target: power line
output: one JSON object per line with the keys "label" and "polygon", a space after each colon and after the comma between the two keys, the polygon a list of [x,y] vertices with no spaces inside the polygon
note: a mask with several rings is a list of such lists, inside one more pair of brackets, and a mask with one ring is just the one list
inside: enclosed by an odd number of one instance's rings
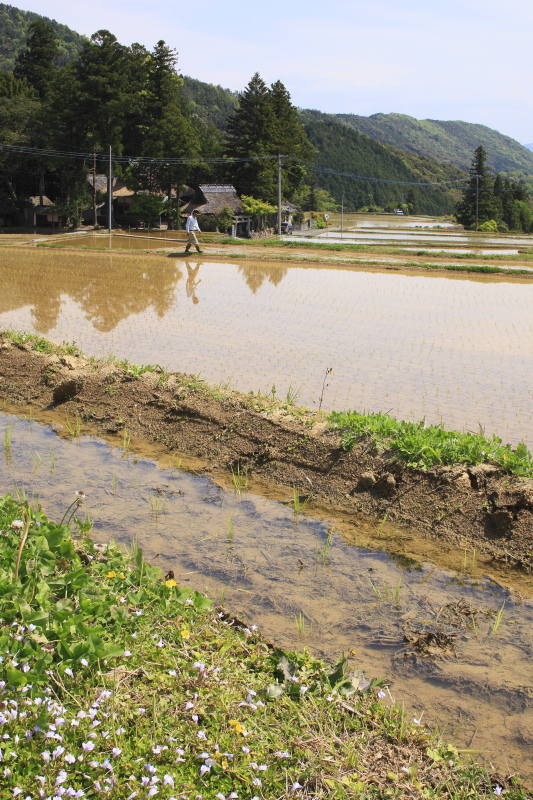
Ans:
{"label": "power line", "polygon": [[[200,157],[194,158],[180,158],[168,157],[158,158],[147,156],[126,156],[113,154],[113,161],[117,163],[124,163],[132,166],[139,165],[169,165],[214,163],[227,164],[266,160],[276,160],[278,156],[259,156],[237,157],[204,158]],[[0,144],[0,149],[27,155],[41,156],[55,158],[72,158],[82,160],[94,160],[108,162],[109,155],[91,152],[73,152],[42,149],[19,145],[12,145]]]}
{"label": "power line", "polygon": [[[206,158],[185,158],[113,155],[113,162],[130,166],[164,166],[218,164],[228,165],[278,159],[278,155]],[[404,181],[367,176],[335,170],[296,159],[291,160],[296,163],[315,173],[348,178],[392,185],[405,185],[422,187],[451,188],[476,191],[475,187],[454,185],[463,182],[464,178],[454,180],[438,182]],[[107,163],[110,154],[41,149],[20,145],[0,144],[0,150],[38,157],[57,158],[64,158],[97,161]],[[500,192],[509,192],[524,191],[531,193],[529,189],[520,187],[519,189],[501,189]],[[479,188],[479,191],[492,191],[492,189]],[[280,158],[290,158],[288,155]]]}

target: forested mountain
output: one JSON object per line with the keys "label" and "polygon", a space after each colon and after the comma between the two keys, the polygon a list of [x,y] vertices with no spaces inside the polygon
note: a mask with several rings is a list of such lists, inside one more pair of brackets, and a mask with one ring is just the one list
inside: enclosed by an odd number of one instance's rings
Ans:
{"label": "forested mountain", "polygon": [[208,84],[188,76],[181,76],[184,82],[183,93],[189,103],[192,113],[196,115],[206,123],[214,125],[220,131],[224,131],[226,127],[228,116],[239,105],[237,94],[221,87]]}
{"label": "forested mountain", "polygon": [[10,72],[14,69],[16,56],[25,50],[26,41],[30,24],[38,20],[44,20],[55,32],[57,39],[59,51],[56,61],[56,66],[62,66],[76,58],[86,39],[66,26],[34,12],[24,11],[10,5],[0,3],[0,71]]}
{"label": "forested mountain", "polygon": [[[450,164],[440,163],[434,159],[380,143],[352,129],[338,120],[335,116],[312,110],[300,110],[299,115],[309,139],[317,151],[316,162],[319,169],[309,177],[318,187],[327,190],[339,203],[344,192],[346,208],[353,209],[368,205],[382,206],[404,202],[410,188],[406,183],[438,183],[466,179],[466,173]],[[238,105],[238,96],[220,86],[216,87],[185,76],[184,90],[193,112],[204,121],[213,125],[222,133],[226,131],[228,118]],[[415,187],[419,197],[419,207],[426,213],[439,215],[452,212],[459,195],[455,190],[432,187]],[[320,171],[320,167],[332,170],[389,180],[405,181],[406,185],[393,185],[376,181],[367,181],[326,174]]]}
{"label": "forested mountain", "polygon": [[[458,181],[466,178],[465,172],[451,165],[439,163],[432,159],[385,145],[362,134],[338,121],[335,116],[306,110],[300,112],[308,138],[318,151],[318,166],[336,171],[378,178],[384,182],[361,180],[316,172],[317,183],[328,191],[338,200],[344,194],[346,207],[355,209],[367,205],[387,206],[391,203],[399,205],[405,201],[410,189],[416,190],[419,208],[425,213],[439,215],[451,212],[458,197],[457,190],[426,186],[409,187],[410,182],[419,184]],[[406,184],[391,184],[386,181],[400,181]]]}
{"label": "forested mountain", "polygon": [[469,168],[475,147],[482,145],[487,155],[488,167],[494,172],[533,174],[533,153],[513,139],[485,126],[459,121],[418,120],[409,116],[397,113],[385,114],[379,113],[367,117],[350,114],[335,114],[338,119],[364,134],[385,144],[391,145],[450,164],[465,170]]}

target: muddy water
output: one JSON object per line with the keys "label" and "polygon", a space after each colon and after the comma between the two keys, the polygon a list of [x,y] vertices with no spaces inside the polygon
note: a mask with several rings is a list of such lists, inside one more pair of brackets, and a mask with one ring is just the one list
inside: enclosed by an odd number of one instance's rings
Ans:
{"label": "muddy water", "polygon": [[[295,514],[288,504],[226,489],[209,479],[181,471],[176,457],[172,468],[161,468],[156,461],[135,456],[92,437],[69,440],[59,438],[50,427],[3,413],[0,417],[0,442],[9,426],[12,445],[0,455],[0,491],[34,492],[48,514],[59,519],[79,488],[87,493],[87,511],[94,520],[94,537],[103,542],[112,538],[127,545],[137,536],[148,560],[174,572],[177,581],[205,591],[216,600],[224,599],[225,606],[286,648],[309,646],[316,653],[332,661],[343,651],[351,654],[351,662],[372,677],[387,675],[392,681],[391,695],[406,705],[413,717],[446,728],[446,736],[463,746],[480,750],[499,767],[533,777],[533,601],[509,590],[474,568],[472,576],[434,567],[422,558],[389,555],[356,546],[363,536],[409,536],[406,532],[350,526],[335,520]],[[416,656],[416,640],[425,630],[453,636],[456,654],[438,649]],[[456,563],[471,569],[473,555],[456,552]],[[412,552],[425,552],[428,542],[409,542]],[[494,632],[497,612],[504,606],[502,621]]]}
{"label": "muddy water", "polygon": [[299,389],[298,401],[312,409],[318,406],[325,369],[335,369],[324,394],[323,408],[387,410],[400,418],[429,420],[453,428],[476,430],[482,425],[487,434],[496,433],[506,441],[533,443],[531,412],[533,396],[533,285],[520,278],[398,274],[336,268],[331,265],[304,267],[252,263],[197,263],[161,256],[45,250],[8,249],[0,258],[0,326],[38,332],[58,341],[73,340],[89,355],[113,354],[134,363],[159,364],[167,368],[200,375],[211,383],[225,382],[242,391],[276,391],[278,398]]}

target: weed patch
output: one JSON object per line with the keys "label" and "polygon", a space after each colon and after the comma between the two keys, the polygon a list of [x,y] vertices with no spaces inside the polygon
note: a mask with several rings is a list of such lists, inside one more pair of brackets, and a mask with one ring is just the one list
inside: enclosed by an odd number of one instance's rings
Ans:
{"label": "weed patch", "polygon": [[80,523],[76,513],[84,499],[80,492],[58,525],[24,502],[7,495],[0,500],[0,707],[2,776],[0,798],[106,797],[114,800],[203,798],[369,798],[401,797],[488,798],[501,783],[509,800],[524,800],[529,796],[515,781],[492,777],[481,765],[465,764],[454,746],[436,738],[416,720],[410,721],[399,706],[386,704],[380,681],[369,682],[359,670],[350,671],[344,657],[332,668],[304,653],[289,653],[267,646],[256,631],[237,622],[224,611],[213,611],[206,596],[178,586],[174,578],[145,563],[136,543],[126,555],[116,547],[95,544],[88,536],[89,523]]}
{"label": "weed patch", "polygon": [[533,456],[523,442],[515,448],[503,444],[501,439],[495,436],[489,439],[482,435],[468,432],[448,431],[440,426],[426,426],[425,421],[416,423],[398,420],[386,414],[362,414],[355,412],[334,412],[328,417],[332,426],[342,432],[342,447],[349,452],[357,441],[371,437],[379,448],[392,450],[400,461],[411,467],[425,469],[437,465],[464,463],[472,465],[489,462],[497,465],[506,473],[524,477],[533,477]]}

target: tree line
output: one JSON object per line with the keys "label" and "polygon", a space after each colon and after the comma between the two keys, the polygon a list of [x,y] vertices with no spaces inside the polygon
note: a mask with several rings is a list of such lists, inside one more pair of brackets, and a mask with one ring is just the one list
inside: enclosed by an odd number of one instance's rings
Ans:
{"label": "tree line", "polygon": [[[299,159],[313,159],[315,151],[309,143],[286,88],[279,80],[269,88],[256,73],[230,113],[226,135],[191,109],[183,81],[177,71],[177,52],[161,40],[150,51],[142,45],[123,46],[108,30],[100,30],[84,43],[77,58],[58,67],[59,45],[53,28],[40,19],[30,25],[26,49],[16,57],[13,71],[0,73],[0,143],[60,152],[103,153],[111,146],[113,153],[122,157],[122,163],[113,165],[113,174],[123,179],[131,190],[153,194],[177,195],[184,183],[232,182],[238,191],[270,203],[277,199],[277,153],[284,154],[283,185],[284,198],[290,199],[305,177],[305,169],[297,165]],[[91,201],[87,174],[93,169],[93,160],[55,157],[4,150],[0,150],[0,216],[14,216],[33,195],[49,196],[60,213],[76,224]],[[233,158],[260,156],[262,160],[234,164]],[[176,164],[170,159],[190,159],[190,164]],[[161,159],[151,163],[140,159]]]}
{"label": "tree line", "polygon": [[462,198],[456,207],[456,219],[469,230],[496,231],[513,231],[529,233],[533,231],[533,210],[531,206],[530,195],[526,187],[500,174],[493,176],[487,166],[487,153],[481,144],[475,151],[474,157],[469,171],[470,177]]}

